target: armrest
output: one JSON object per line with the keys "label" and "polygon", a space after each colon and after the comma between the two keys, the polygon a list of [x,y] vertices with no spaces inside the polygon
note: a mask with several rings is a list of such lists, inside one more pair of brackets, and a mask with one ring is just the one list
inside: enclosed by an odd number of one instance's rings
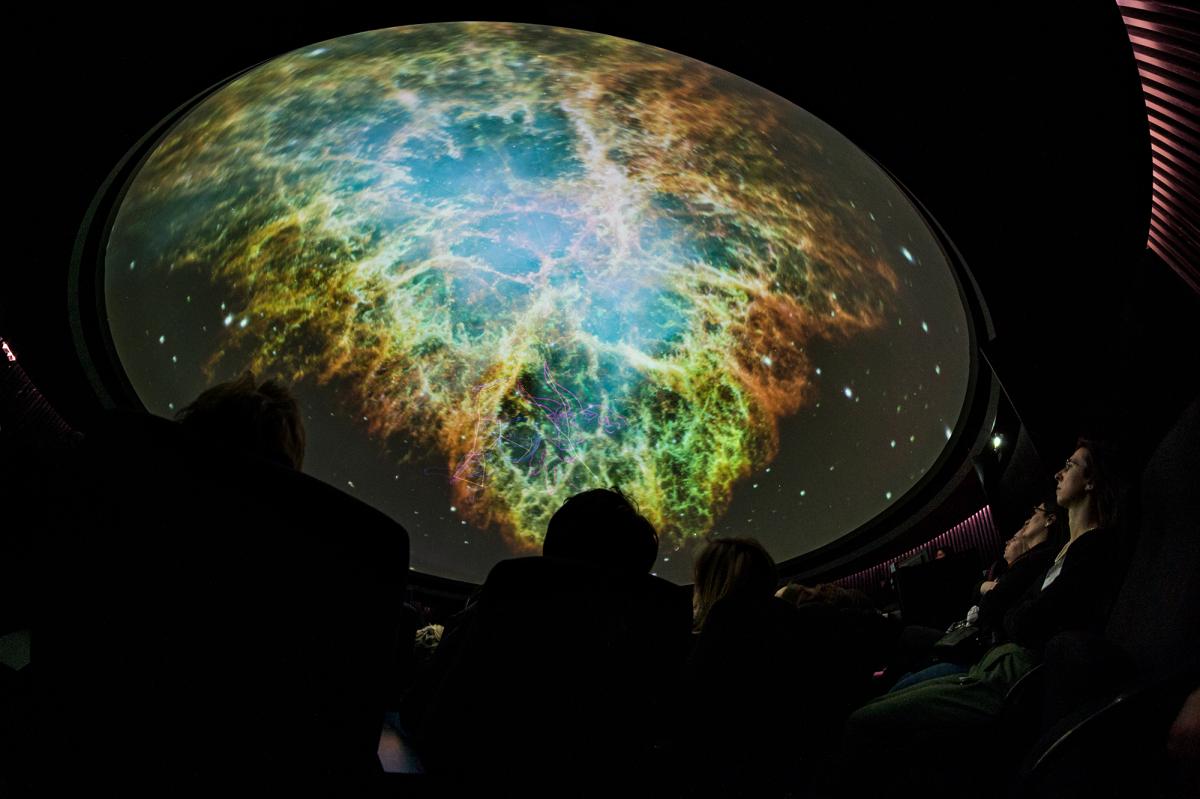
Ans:
{"label": "armrest", "polygon": [[1111,697],[1099,705],[1093,705],[1068,718],[1051,730],[1029,753],[1021,770],[1018,795],[1041,795],[1035,788],[1044,784],[1052,795],[1060,795],[1065,790],[1077,790],[1077,795],[1083,795],[1100,786],[1115,788],[1120,784],[1145,787],[1144,780],[1159,777],[1156,770],[1165,763],[1167,731],[1185,696],[1194,686],[1195,675],[1189,671],[1145,683]]}

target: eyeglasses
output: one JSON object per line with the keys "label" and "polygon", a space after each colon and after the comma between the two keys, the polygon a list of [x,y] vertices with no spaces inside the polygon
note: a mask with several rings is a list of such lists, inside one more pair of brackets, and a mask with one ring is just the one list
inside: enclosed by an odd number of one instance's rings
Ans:
{"label": "eyeglasses", "polygon": [[1065,462],[1063,469],[1063,471],[1069,471],[1073,467],[1077,467],[1081,468],[1084,466],[1070,458],[1068,458]]}

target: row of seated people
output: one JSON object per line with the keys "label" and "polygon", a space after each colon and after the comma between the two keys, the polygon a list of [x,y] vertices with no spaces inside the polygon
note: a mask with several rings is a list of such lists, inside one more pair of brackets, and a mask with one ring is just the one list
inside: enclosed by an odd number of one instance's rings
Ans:
{"label": "row of seated people", "polygon": [[[71,490],[91,481],[92,526],[67,539],[60,584],[91,602],[73,610],[75,654],[103,652],[57,707],[66,717],[72,697],[111,730],[137,716],[146,726],[127,743],[94,747],[111,758],[132,739],[145,749],[142,765],[203,782],[240,765],[331,785],[365,785],[375,769],[383,696],[395,695],[389,724],[437,788],[479,781],[523,791],[569,784],[569,792],[707,796],[864,795],[902,788],[960,796],[966,779],[989,773],[1002,746],[980,743],[994,733],[1011,689],[1042,660],[1048,665],[1044,726],[1127,680],[1128,664],[1099,638],[1122,581],[1131,545],[1118,514],[1121,483],[1105,445],[1084,440],[1057,475],[1054,501],[1043,502],[1006,550],[1008,571],[981,585],[977,620],[990,646],[958,674],[922,670],[912,642],[921,638],[845,593],[782,587],[771,556],[751,538],[714,539],[695,560],[695,585],[689,593],[648,573],[657,557],[656,531],[619,492],[599,488],[573,497],[553,516],[541,556],[500,562],[464,611],[448,621],[433,654],[397,694],[391,667],[398,624],[394,599],[406,578],[408,547],[403,528],[300,475],[305,435],[295,403],[278,384],[257,385],[250,375],[207,392],[181,414],[181,431],[124,417],[86,437]],[[913,673],[883,696],[873,674],[890,659]],[[113,499],[130,480],[142,488],[129,503]],[[254,530],[227,517],[231,508],[246,514]],[[172,536],[153,537],[166,527],[193,549],[183,551]],[[211,494],[211,507],[194,504],[196,492]],[[133,558],[157,558],[148,574]],[[96,759],[88,781],[111,765]],[[222,542],[214,548],[197,543],[206,534]],[[183,491],[193,505],[175,507]],[[222,539],[223,521],[237,534]],[[289,606],[277,594],[301,596]]]}
{"label": "row of seated people", "polygon": [[1049,494],[1034,506],[1031,514],[1019,530],[1005,542],[1001,557],[992,563],[970,592],[972,603],[964,618],[945,629],[913,625],[904,626],[889,662],[888,674],[898,676],[888,692],[894,692],[931,678],[963,673],[989,648],[1003,642],[1005,616],[1036,581],[1042,582],[1056,555],[1068,541],[1065,511],[1057,505],[1053,494]]}
{"label": "row of seated people", "polygon": [[[549,524],[543,557],[501,563],[468,608],[447,625],[439,648],[392,722],[435,774],[509,776],[525,786],[586,774],[639,773],[649,775],[657,794],[698,796],[871,795],[896,790],[935,795],[1001,795],[1008,786],[1012,764],[1032,743],[1032,737],[1129,681],[1133,665],[1101,637],[1125,574],[1132,547],[1120,517],[1123,482],[1115,455],[1104,442],[1082,440],[1055,477],[1055,487],[1006,545],[1002,561],[977,588],[978,603],[951,632],[902,629],[849,592],[790,584],[776,591],[778,577],[770,554],[751,538],[716,539],[695,560],[690,642],[682,642],[683,611],[668,612],[669,592],[646,575],[657,547],[652,527],[620,493],[599,489],[571,498]],[[1013,688],[1047,659],[1045,701],[1034,701],[1036,718],[1017,726],[1000,724]],[[880,696],[874,673],[881,664],[918,663],[914,648],[939,662],[905,675]],[[592,567],[601,569],[609,582],[592,583]]]}
{"label": "row of seated people", "polygon": [[[704,752],[732,746],[717,730],[741,729],[732,745],[769,763],[766,746],[778,738],[758,735],[789,701],[795,713],[833,725],[869,693],[871,677],[893,634],[887,619],[841,590],[842,608],[818,601],[799,605],[774,598],[778,575],[769,554],[751,538],[713,541],[697,562],[699,586],[694,595],[647,573],[656,559],[657,538],[651,526],[621,493],[600,488],[571,497],[550,520],[542,555],[499,563],[467,608],[446,624],[433,658],[428,658],[392,722],[417,749],[426,770],[441,775],[508,775],[522,784],[567,778],[573,773],[627,775],[610,767],[615,762],[667,785],[715,760]],[[789,688],[798,682],[815,686],[805,696]],[[712,695],[700,706],[691,699],[698,690]],[[813,744],[829,741],[827,732],[810,736]],[[749,708],[758,713],[754,724],[744,724]],[[738,771],[752,775],[758,768],[747,762]],[[822,658],[808,654],[814,646],[826,653]],[[817,729],[797,724],[796,733]]]}
{"label": "row of seated people", "polygon": [[[1049,643],[1101,635],[1123,578],[1129,550],[1119,516],[1121,480],[1112,452],[1101,442],[1082,440],[1056,476],[1055,498],[1043,501],[1005,549],[1012,568],[997,580],[982,583],[980,602],[973,615],[988,645],[974,662],[952,661],[906,676],[889,692],[852,713],[846,722],[838,778],[851,794],[865,795],[901,785],[937,795],[952,795],[968,786],[981,765],[990,764],[1001,774],[995,758],[1017,742],[994,739],[1009,691],[1046,656]],[[1087,697],[1059,691],[1064,712],[1081,704]],[[1004,785],[974,786],[976,792],[987,793]],[[1113,669],[1120,664],[1096,662],[1098,667]],[[1023,555],[1018,551],[1024,543],[1033,545]]]}

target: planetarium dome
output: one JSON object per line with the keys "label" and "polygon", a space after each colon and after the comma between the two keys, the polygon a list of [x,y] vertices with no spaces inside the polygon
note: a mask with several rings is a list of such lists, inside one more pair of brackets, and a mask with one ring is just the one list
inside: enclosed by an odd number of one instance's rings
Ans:
{"label": "planetarium dome", "polygon": [[120,401],[169,417],[209,386],[249,370],[290,383],[304,409],[310,444],[304,470],[391,514],[409,530],[415,570],[478,583],[499,559],[538,551],[550,515],[568,496],[588,488],[618,486],[661,532],[659,576],[688,582],[692,544],[709,535],[753,534],[781,561],[836,542],[903,500],[937,464],[961,429],[974,378],[972,321],[955,269],[929,223],[886,172],[840,133],[784,98],[720,69],[662,49],[600,34],[522,24],[439,23],[364,32],[308,46],[253,67],[198,99],[150,139],[122,175],[113,213],[104,219],[96,286]]}

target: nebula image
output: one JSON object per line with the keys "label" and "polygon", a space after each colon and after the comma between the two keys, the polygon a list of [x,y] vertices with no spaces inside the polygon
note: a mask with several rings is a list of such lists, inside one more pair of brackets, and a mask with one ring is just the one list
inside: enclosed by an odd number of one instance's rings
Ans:
{"label": "nebula image", "polygon": [[[366,32],[307,47],[252,68],[205,97],[164,133],[129,182],[110,231],[105,266],[107,319],[125,371],[148,409],[169,415],[206,386],[248,369],[295,385],[313,427],[329,416],[352,430],[311,457],[309,471],[349,491],[371,482],[346,464],[360,448],[378,476],[362,497],[396,514],[413,535],[413,566],[479,580],[497,554],[537,553],[550,516],[570,494],[614,485],[632,497],[660,532],[664,558],[723,528],[741,493],[757,490],[774,467],[785,469],[768,504],[785,511],[801,503],[805,452],[835,466],[828,445],[792,430],[799,424],[840,435],[849,451],[869,437],[883,462],[901,445],[907,459],[870,477],[843,468],[872,498],[838,493],[829,528],[775,551],[778,560],[824,543],[874,515],[915,483],[943,449],[961,411],[969,364],[964,313],[951,272],[932,235],[882,171],[831,128],[788,101],[720,69],[654,47],[590,32],[502,23],[440,23]],[[450,550],[467,532],[493,547],[483,561]],[[798,518],[777,525],[774,541],[790,536]]]}

